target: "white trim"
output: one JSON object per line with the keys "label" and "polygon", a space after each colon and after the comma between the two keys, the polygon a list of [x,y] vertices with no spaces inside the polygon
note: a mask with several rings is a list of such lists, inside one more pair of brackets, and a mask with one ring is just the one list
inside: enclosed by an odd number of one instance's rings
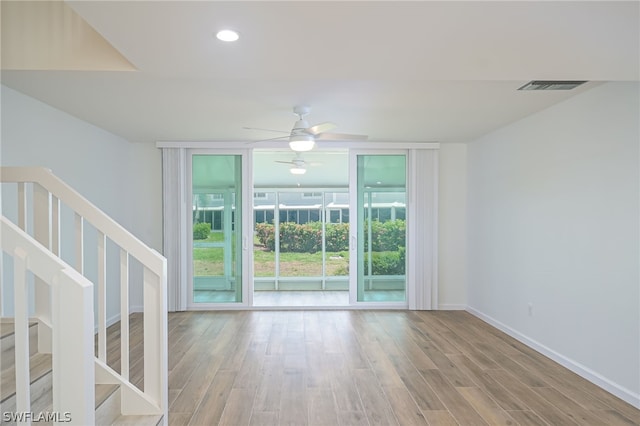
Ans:
{"label": "white trim", "polygon": [[467,306],[466,310],[468,312],[533,349],[549,358],[601,388],[639,409],[640,409],[640,395],[613,382],[600,374],[581,364],[561,354],[512,328],[501,322],[471,307]]}
{"label": "white trim", "polygon": [[[232,150],[253,149],[281,149],[290,150],[288,143],[285,139],[284,141],[261,141],[259,144],[254,141],[156,141],[156,148],[176,148],[199,149],[228,149]],[[349,149],[439,149],[441,143],[437,142],[406,141],[408,142],[394,141],[322,141],[321,146],[317,146],[314,150],[320,151],[324,150]]]}
{"label": "white trim", "polygon": [[253,256],[253,231],[255,214],[253,208],[253,197],[255,190],[253,186],[253,154],[249,149],[242,152],[241,174],[242,172],[241,192],[242,214],[239,220],[242,225],[242,234],[241,236],[242,248],[240,252],[240,257],[242,262],[242,303],[248,307],[253,306],[254,285]]}
{"label": "white trim", "polygon": [[[437,200],[432,200],[433,191],[429,190],[425,199],[417,196],[419,188],[428,188],[433,179],[428,175],[426,185],[416,182],[422,178],[418,171],[423,171],[424,167],[419,167],[415,165],[418,152],[427,152],[427,150],[399,149],[404,144],[394,144],[393,149],[350,149],[349,154],[350,175],[349,175],[350,225],[349,229],[350,251],[355,252],[355,256],[350,255],[350,305],[360,308],[372,308],[383,309],[388,308],[411,309],[431,309],[431,300],[426,301],[422,300],[431,297],[431,287],[436,282],[429,278],[422,288],[417,285],[417,277],[424,274],[417,271],[431,270],[431,262],[418,262],[424,250],[419,249],[417,243],[421,241],[414,236],[427,234],[426,241],[432,241],[429,228],[425,229],[417,224],[423,219],[418,210],[416,200],[421,200],[429,206],[434,205],[437,210]],[[358,301],[358,277],[357,273],[358,261],[357,239],[358,235],[358,222],[360,214],[358,210],[358,165],[357,158],[361,155],[401,155],[405,157],[405,188],[406,200],[405,207],[407,222],[407,232],[406,245],[408,258],[405,285],[405,302],[368,302]],[[437,176],[437,168],[434,172],[430,166],[423,172]],[[435,248],[426,250],[427,256],[436,251]],[[426,155],[432,158],[430,150]],[[422,245],[430,246],[428,242]]]}
{"label": "white trim", "polygon": [[[228,144],[214,146],[214,152],[207,146],[192,147],[186,151],[185,166],[185,198],[191,200],[193,196],[193,184],[192,180],[193,174],[193,157],[197,155],[216,156],[220,155],[241,156],[241,199],[235,201],[241,204],[242,214],[240,220],[242,228],[241,245],[250,244],[253,240],[253,195],[254,191],[252,179],[252,159],[251,150],[246,148],[233,149]],[[187,293],[186,310],[222,310],[229,309],[234,310],[250,308],[253,294],[253,280],[252,271],[253,251],[240,248],[240,254],[242,261],[241,302],[214,302],[208,303],[194,302],[193,297],[194,288],[193,263],[193,223],[190,216],[184,220],[187,229],[183,243],[184,250],[183,257],[185,258],[187,267],[185,288]]]}
{"label": "white trim", "polygon": [[348,184],[349,204],[348,208],[349,214],[349,239],[348,243],[349,259],[349,306],[356,306],[358,297],[357,293],[358,273],[358,224],[359,220],[357,196],[358,198],[357,183],[358,179],[357,160],[358,151],[354,150],[350,150],[348,159],[349,163],[349,179]]}

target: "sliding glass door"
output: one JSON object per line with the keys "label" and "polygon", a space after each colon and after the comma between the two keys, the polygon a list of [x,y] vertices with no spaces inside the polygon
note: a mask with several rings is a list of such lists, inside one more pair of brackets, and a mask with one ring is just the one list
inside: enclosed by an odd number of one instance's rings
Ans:
{"label": "sliding glass door", "polygon": [[348,302],[347,293],[349,289],[348,276],[348,234],[349,224],[348,193],[345,188],[340,191],[317,188],[256,190],[254,187],[254,248],[253,252],[254,266],[254,291],[344,291],[344,305]]}
{"label": "sliding glass door", "polygon": [[364,302],[407,303],[407,243],[406,218],[407,190],[407,156],[403,153],[381,153],[363,154],[354,153],[352,159],[355,177],[355,188],[352,187],[352,206],[355,205],[356,216],[355,221],[355,229],[351,230],[352,250],[356,255],[352,256],[351,267],[355,272],[356,302]]}
{"label": "sliding glass door", "polygon": [[191,293],[191,304],[232,303],[241,303],[243,299],[243,202],[242,155],[224,154],[206,155],[193,154],[191,158],[191,234],[192,238]]}

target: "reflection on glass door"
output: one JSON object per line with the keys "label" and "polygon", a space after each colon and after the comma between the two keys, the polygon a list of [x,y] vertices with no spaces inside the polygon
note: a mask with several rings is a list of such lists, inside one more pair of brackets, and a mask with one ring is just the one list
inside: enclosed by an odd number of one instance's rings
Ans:
{"label": "reflection on glass door", "polygon": [[241,165],[241,155],[192,155],[192,226],[193,236],[192,295],[194,303],[219,303],[242,302],[242,227],[241,192],[242,184]]}
{"label": "reflection on glass door", "polygon": [[406,300],[406,155],[357,155],[357,267],[357,302],[402,302]]}

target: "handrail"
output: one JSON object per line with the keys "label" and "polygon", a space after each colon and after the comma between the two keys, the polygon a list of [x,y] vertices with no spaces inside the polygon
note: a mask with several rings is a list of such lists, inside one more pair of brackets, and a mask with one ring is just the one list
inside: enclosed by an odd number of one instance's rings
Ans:
{"label": "handrail", "polygon": [[[54,329],[52,334],[53,376],[53,386],[54,392],[53,411],[61,413],[66,412],[71,413],[70,424],[86,425],[94,423],[94,381],[95,373],[93,362],[87,361],[93,359],[93,284],[2,215],[0,221],[0,238],[2,250],[14,258],[14,291],[16,351],[16,412],[30,412],[29,370],[28,303],[26,271],[30,271],[51,287]],[[73,339],[75,345],[68,345],[65,339]],[[64,309],[63,305],[73,305],[75,309]]]}
{"label": "handrail", "polygon": [[156,273],[160,273],[163,267],[164,259],[157,251],[151,249],[117,222],[64,182],[48,169],[43,167],[0,167],[0,181],[7,183],[19,183],[30,182],[38,184],[53,194],[61,201],[70,206],[81,216],[106,235],[114,242],[142,262],[148,265],[150,269]]}

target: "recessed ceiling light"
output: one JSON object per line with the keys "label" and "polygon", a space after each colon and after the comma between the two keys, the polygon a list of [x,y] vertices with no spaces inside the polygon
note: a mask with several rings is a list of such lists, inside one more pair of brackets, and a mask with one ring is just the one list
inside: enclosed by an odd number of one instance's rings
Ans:
{"label": "recessed ceiling light", "polygon": [[230,30],[226,29],[228,30],[222,30],[216,33],[216,38],[222,41],[229,42],[237,41],[239,39],[239,35],[236,31]]}

